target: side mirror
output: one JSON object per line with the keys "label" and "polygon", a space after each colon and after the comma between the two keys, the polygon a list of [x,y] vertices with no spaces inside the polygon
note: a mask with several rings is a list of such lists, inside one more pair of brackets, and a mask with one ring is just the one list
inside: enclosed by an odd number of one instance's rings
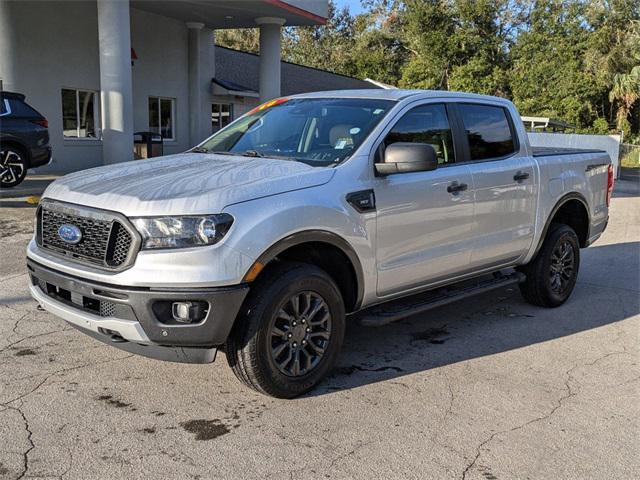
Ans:
{"label": "side mirror", "polygon": [[376,172],[380,175],[388,175],[398,173],[403,173],[435,170],[438,165],[435,149],[430,145],[422,143],[398,142],[388,145],[384,152],[384,162],[375,164]]}

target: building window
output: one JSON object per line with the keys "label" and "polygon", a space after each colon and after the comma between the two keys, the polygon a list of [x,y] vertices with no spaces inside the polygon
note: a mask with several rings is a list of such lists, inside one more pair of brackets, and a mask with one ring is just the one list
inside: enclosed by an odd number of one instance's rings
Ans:
{"label": "building window", "polygon": [[230,124],[233,119],[232,108],[232,104],[217,104],[213,103],[212,106],[212,113],[211,117],[212,121],[212,131],[215,132],[225,127]]}
{"label": "building window", "polygon": [[174,131],[175,105],[175,99],[158,97],[149,97],[149,132],[158,133],[162,135],[163,140],[175,140]]}
{"label": "building window", "polygon": [[73,89],[62,89],[63,134],[65,138],[77,138],[98,139],[98,117],[97,93],[92,91]]}

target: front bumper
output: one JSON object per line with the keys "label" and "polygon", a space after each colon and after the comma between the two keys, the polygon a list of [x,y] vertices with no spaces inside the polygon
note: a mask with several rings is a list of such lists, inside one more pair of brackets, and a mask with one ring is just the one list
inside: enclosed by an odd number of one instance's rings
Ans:
{"label": "front bumper", "polygon": [[[127,351],[162,360],[191,363],[207,363],[214,360],[216,347],[225,343],[248,290],[248,285],[208,288],[167,288],[123,287],[90,281],[59,272],[27,259],[27,265],[30,276],[31,295],[46,310],[61,318],[95,338]],[[177,322],[168,314],[166,306],[173,301],[199,301],[208,303],[208,310],[204,318],[196,323],[186,324]]]}

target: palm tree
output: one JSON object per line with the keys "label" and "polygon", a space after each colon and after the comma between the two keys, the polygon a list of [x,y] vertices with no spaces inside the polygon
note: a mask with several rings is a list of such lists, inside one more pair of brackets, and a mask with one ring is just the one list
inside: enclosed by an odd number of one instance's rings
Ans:
{"label": "palm tree", "polygon": [[629,74],[616,74],[614,78],[613,86],[609,94],[609,98],[612,103],[617,102],[619,105],[617,112],[617,125],[619,129],[623,129],[624,124],[625,124],[633,106],[640,97],[640,66],[634,66]]}

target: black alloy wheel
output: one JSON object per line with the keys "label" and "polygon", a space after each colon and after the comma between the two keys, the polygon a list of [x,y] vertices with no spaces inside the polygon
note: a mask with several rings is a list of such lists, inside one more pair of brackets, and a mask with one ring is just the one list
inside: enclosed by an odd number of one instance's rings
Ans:
{"label": "black alloy wheel", "polygon": [[303,376],[312,371],[320,362],[325,352],[331,337],[332,317],[326,302],[317,292],[306,291],[293,295],[282,305],[272,322],[271,331],[271,357],[277,366],[279,371],[285,375],[293,377]]}

